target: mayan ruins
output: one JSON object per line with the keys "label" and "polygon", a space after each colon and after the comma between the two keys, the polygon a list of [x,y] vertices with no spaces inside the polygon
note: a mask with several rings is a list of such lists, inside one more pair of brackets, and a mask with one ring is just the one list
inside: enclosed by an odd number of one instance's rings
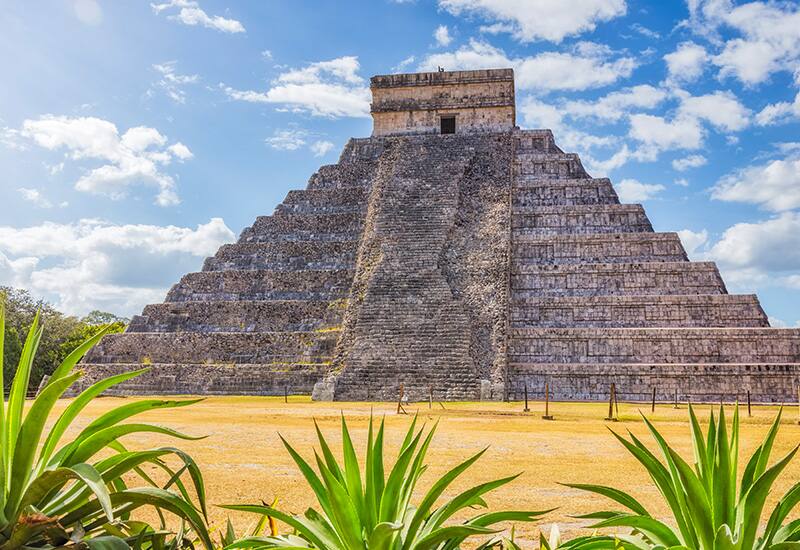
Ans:
{"label": "mayan ruins", "polygon": [[239,238],[206,260],[200,272],[186,274],[169,292],[163,303],[148,305],[123,334],[106,336],[84,360],[84,386],[113,373],[149,366],[149,373],[116,387],[117,394],[201,394],[283,395],[284,391],[311,394],[318,400],[397,400],[400,384],[409,400],[484,400],[519,398],[526,387],[531,398],[543,399],[546,383],[554,400],[606,400],[612,382],[621,399],[649,400],[654,387],[660,400],[731,401],[749,391],[757,402],[791,401],[800,382],[800,329],[772,328],[755,295],[729,295],[715,263],[690,262],[677,234],[655,232],[641,204],[621,204],[609,179],[590,177],[575,154],[562,152],[550,130],[522,130],[516,125],[514,79],[512,69],[379,75],[371,78],[373,136],[349,140],[337,164],[320,167],[303,190],[291,190],[272,215],[259,217]]}

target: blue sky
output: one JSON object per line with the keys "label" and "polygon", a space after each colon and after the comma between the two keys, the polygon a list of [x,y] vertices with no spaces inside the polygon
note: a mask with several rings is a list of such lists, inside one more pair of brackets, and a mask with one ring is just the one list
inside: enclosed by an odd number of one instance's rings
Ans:
{"label": "blue sky", "polygon": [[579,153],[591,174],[611,177],[624,201],[644,203],[657,231],[680,231],[693,259],[718,261],[731,292],[757,292],[776,325],[800,323],[800,7],[797,2],[585,0],[477,0],[263,1],[165,0],[147,1],[56,0],[32,2],[10,0],[0,15],[0,284],[24,287],[71,313],[82,314],[96,307],[130,316],[147,303],[161,301],[167,288],[262,214],[269,214],[291,188],[301,188],[319,165],[334,163],[347,138],[370,135],[368,79],[370,75],[421,70],[513,66],[516,72],[519,126],[552,128],[562,148]]}

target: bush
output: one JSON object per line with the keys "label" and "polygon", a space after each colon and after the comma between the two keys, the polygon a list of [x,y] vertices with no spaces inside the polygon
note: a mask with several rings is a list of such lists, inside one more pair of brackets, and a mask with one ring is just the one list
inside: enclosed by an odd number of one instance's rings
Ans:
{"label": "bush", "polygon": [[738,407],[734,414],[730,434],[726,425],[724,408],[720,407],[718,419],[712,413],[707,431],[704,435],[694,411],[690,406],[689,414],[694,453],[694,467],[690,466],[665,440],[655,427],[645,418],[645,422],[660,450],[663,462],[630,432],[627,439],[614,433],[623,446],[644,466],[669,508],[676,528],[655,519],[642,504],[628,494],[618,489],[596,485],[568,485],[605,496],[623,506],[628,511],[600,511],[581,517],[599,520],[593,527],[630,527],[631,534],[583,537],[564,544],[558,548],[582,549],[587,548],[633,548],[640,549],[683,548],[695,550],[780,550],[800,547],[800,520],[785,521],[800,500],[800,483],[795,484],[781,499],[771,512],[761,533],[759,534],[766,499],[775,481],[797,452],[797,447],[769,468],[768,463],[781,418],[779,413],[761,444],[747,463],[738,482],[739,460],[739,424]]}
{"label": "bush", "polygon": [[[58,417],[49,422],[56,401],[82,374],[74,371],[75,364],[106,332],[101,330],[69,354],[54,371],[48,382],[25,413],[25,396],[42,333],[39,316],[35,315],[24,343],[7,403],[0,401],[0,549],[7,550],[72,546],[95,548],[127,548],[129,544],[141,548],[161,548],[167,536],[161,512],[170,512],[189,525],[205,547],[212,547],[205,525],[205,491],[200,470],[188,454],[171,447],[129,452],[118,439],[126,435],[146,432],[162,434],[182,439],[196,439],[167,428],[141,423],[122,424],[126,420],[145,411],[185,406],[196,401],[139,400],[119,406],[91,422],[71,441],[60,444],[65,432],[89,402],[109,387],[139,375],[142,371],[129,372],[98,381],[69,403]],[[162,524],[156,527],[131,519],[131,512],[143,506],[153,506],[162,518]],[[148,463],[163,470],[169,479],[162,488],[140,468]],[[147,482],[146,487],[130,488],[124,479],[136,474]],[[183,478],[187,473],[199,505],[194,506]],[[168,455],[177,458],[181,468],[173,469],[164,460]],[[4,333],[5,311],[0,300],[0,335]],[[188,540],[182,531],[172,542],[178,544]],[[3,340],[0,336],[0,362],[2,358]],[[4,380],[0,375],[0,390],[4,390]],[[177,493],[168,489],[173,486],[177,488]]]}
{"label": "bush", "polygon": [[[294,529],[294,534],[246,537],[231,544],[227,548],[312,548],[320,550],[342,550],[373,549],[400,550],[457,549],[465,540],[497,533],[496,524],[507,521],[530,521],[547,512],[507,511],[482,513],[461,523],[451,523],[453,516],[469,508],[486,506],[482,496],[516,479],[516,475],[474,486],[436,507],[436,502],[452,483],[483,455],[485,449],[460,464],[438,479],[416,507],[411,504],[412,494],[425,469],[424,460],[435,431],[435,427],[425,435],[424,427],[415,433],[416,418],[408,430],[396,461],[386,477],[383,454],[384,426],[383,421],[373,438],[373,423],[370,419],[364,471],[362,475],[346,422],[342,417],[343,463],[338,463],[318,426],[317,431],[322,457],[315,453],[315,461],[319,474],[283,439],[283,443],[315,494],[320,510],[310,508],[302,515],[291,515],[267,505],[226,505],[226,509],[256,513],[282,521]],[[493,538],[477,547],[482,549],[497,546],[501,541]]]}

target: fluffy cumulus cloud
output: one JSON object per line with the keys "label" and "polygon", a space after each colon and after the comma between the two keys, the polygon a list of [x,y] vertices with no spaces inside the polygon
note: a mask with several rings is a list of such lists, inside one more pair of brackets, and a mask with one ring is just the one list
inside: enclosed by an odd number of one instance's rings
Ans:
{"label": "fluffy cumulus cloud", "polygon": [[695,256],[704,245],[708,242],[709,238],[708,231],[704,229],[698,232],[686,229],[677,232],[683,246],[690,258],[695,259]]}
{"label": "fluffy cumulus cloud", "polygon": [[185,25],[194,26],[199,25],[208,28],[227,33],[244,33],[245,29],[241,22],[237,20],[228,18],[218,15],[210,15],[202,9],[196,1],[192,0],[171,0],[168,2],[150,5],[156,14],[169,13],[168,18],[179,22]]}
{"label": "fluffy cumulus cloud", "polygon": [[265,139],[265,143],[273,149],[281,151],[296,151],[306,148],[312,152],[315,157],[320,157],[324,156],[332,150],[335,145],[330,141],[322,139],[316,139],[317,136],[304,129],[293,127],[285,129],[276,130],[271,137]]}
{"label": "fluffy cumulus cloud", "polygon": [[754,223],[738,223],[727,229],[718,241],[705,253],[705,258],[718,262],[723,274],[734,287],[751,289],[760,285],[774,285],[795,288],[800,288],[800,278],[797,274],[800,270],[800,212],[786,212],[772,218]]}
{"label": "fluffy cumulus cloud", "polygon": [[755,119],[757,124],[761,126],[767,126],[775,124],[790,122],[795,120],[800,119],[800,93],[798,93],[793,102],[778,102],[766,105],[756,116]]}
{"label": "fluffy cumulus cloud", "polygon": [[665,91],[647,84],[643,84],[610,93],[594,101],[575,100],[566,102],[562,106],[572,118],[593,118],[605,121],[617,121],[624,117],[631,109],[651,109],[656,107],[668,96]]}
{"label": "fluffy cumulus cloud", "polygon": [[702,74],[705,66],[709,59],[709,55],[704,47],[693,42],[689,41],[680,44],[677,49],[673,52],[664,56],[668,71],[668,80],[675,83],[696,81]]}
{"label": "fluffy cumulus cloud", "polygon": [[452,41],[453,39],[450,33],[449,28],[445,25],[439,25],[435,30],[433,36],[436,41],[437,45],[444,47],[448,46]]}
{"label": "fluffy cumulus cloud", "polygon": [[508,32],[516,39],[522,42],[530,42],[536,40],[547,40],[559,43],[566,37],[594,30],[597,24],[624,15],[626,11],[626,0],[575,0],[567,2],[563,0],[439,0],[439,7],[455,15],[474,15],[485,20],[488,24],[481,29],[489,33]]}
{"label": "fluffy cumulus cloud", "polygon": [[764,163],[752,165],[723,177],[711,190],[712,197],[719,200],[755,204],[769,211],[780,212],[800,208],[800,156],[791,155],[785,158],[771,160]]}
{"label": "fluffy cumulus cloud", "polygon": [[680,114],[707,121],[718,130],[726,132],[733,132],[742,130],[750,124],[751,111],[741,104],[733,93],[719,91],[701,96],[684,96],[680,108]]}
{"label": "fluffy cumulus cloud", "polygon": [[629,137],[641,143],[647,152],[644,156],[648,156],[654,159],[659,152],[667,150],[681,149],[692,150],[698,149],[702,146],[705,134],[703,127],[696,118],[689,116],[679,116],[671,120],[655,115],[637,113],[630,116],[630,124]]}
{"label": "fluffy cumulus cloud", "polygon": [[447,70],[464,70],[509,67],[515,68],[515,84],[519,90],[534,90],[541,91],[562,90],[577,91],[609,85],[630,76],[637,64],[633,57],[619,55],[606,46],[588,42],[580,42],[568,51],[549,51],[526,57],[510,58],[503,50],[483,41],[472,39],[469,43],[454,51],[434,54],[425,58],[418,67],[421,71],[434,71],[439,67],[443,67]]}
{"label": "fluffy cumulus cloud", "polygon": [[[22,187],[17,189],[17,190],[25,201],[29,202],[40,208],[48,209],[54,207],[54,205],[40,189]],[[68,202],[62,202],[58,205],[62,208],[68,206]]]}
{"label": "fluffy cumulus cloud", "polygon": [[284,110],[309,113],[314,116],[333,118],[344,117],[368,117],[371,95],[365,80],[358,74],[360,67],[358,58],[354,56],[346,56],[330,60],[312,63],[302,68],[288,69],[276,78],[267,91],[239,90],[223,84],[219,85],[228,97],[234,100],[255,103],[273,104]]}
{"label": "fluffy cumulus cloud", "polygon": [[673,160],[671,164],[674,169],[680,172],[693,168],[701,167],[707,163],[707,159],[703,155],[695,154]]}
{"label": "fluffy cumulus cloud", "polygon": [[640,182],[634,179],[622,179],[615,187],[619,197],[622,202],[641,202],[655,198],[659,193],[665,189],[664,185],[656,184],[649,184]]}
{"label": "fluffy cumulus cloud", "polygon": [[163,170],[174,161],[185,161],[193,157],[190,149],[180,142],[168,144],[168,139],[154,128],[142,126],[130,128],[121,136],[115,124],[109,121],[93,117],[75,117],[46,115],[36,119],[28,119],[23,122],[19,135],[43,148],[53,151],[64,151],[69,159],[76,161],[94,160],[100,162],[101,166],[89,169],[75,184],[76,190],[108,196],[115,199],[126,197],[131,187],[141,185],[154,187],[158,190],[155,202],[162,207],[179,203],[174,177]]}
{"label": "fluffy cumulus cloud", "polygon": [[[795,2],[747,2],[736,6],[731,0],[689,0],[690,19],[689,24],[698,34],[709,36],[720,45],[720,51],[710,59],[719,69],[719,76],[736,78],[747,85],[755,85],[764,82],[776,71],[795,71],[800,57],[800,6]],[[719,28],[738,34],[724,42],[720,37]]]}
{"label": "fluffy cumulus cloud", "polygon": [[64,224],[47,222],[40,225],[22,228],[0,227],[0,284],[23,287],[54,302],[57,307],[71,314],[84,314],[93,309],[103,309],[125,315],[135,314],[147,303],[162,300],[167,289],[184,273],[198,269],[203,258],[214,253],[220,245],[234,241],[234,235],[221,218],[215,218],[194,228],[146,225],[120,225],[98,220],[84,219],[74,223]]}

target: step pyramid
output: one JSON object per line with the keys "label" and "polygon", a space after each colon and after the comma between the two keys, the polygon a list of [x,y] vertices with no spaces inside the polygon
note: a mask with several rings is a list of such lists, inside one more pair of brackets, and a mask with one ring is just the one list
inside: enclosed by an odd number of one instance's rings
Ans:
{"label": "step pyramid", "polygon": [[[554,399],[607,399],[611,382],[622,399],[675,398],[708,401],[744,399],[748,390],[755,401],[793,400],[800,378],[800,330],[772,328],[755,295],[729,295],[715,263],[689,261],[676,233],[656,233],[641,205],[620,204],[610,180],[587,175],[577,155],[562,152],[549,130],[522,130],[514,126],[513,73],[509,70],[411,74],[372,78],[374,136],[348,141],[337,164],[321,167],[304,190],[291,191],[271,216],[259,217],[237,240],[206,260],[201,272],[186,274],[169,292],[164,303],[148,305],[123,334],[106,336],[84,359],[84,385],[109,374],[149,365],[149,372],[114,389],[121,394],[252,394],[314,393],[315,399],[395,400],[401,392],[410,399],[466,400],[543,397],[546,385]],[[456,112],[459,131],[449,136],[436,131],[430,111],[443,119]]]}

